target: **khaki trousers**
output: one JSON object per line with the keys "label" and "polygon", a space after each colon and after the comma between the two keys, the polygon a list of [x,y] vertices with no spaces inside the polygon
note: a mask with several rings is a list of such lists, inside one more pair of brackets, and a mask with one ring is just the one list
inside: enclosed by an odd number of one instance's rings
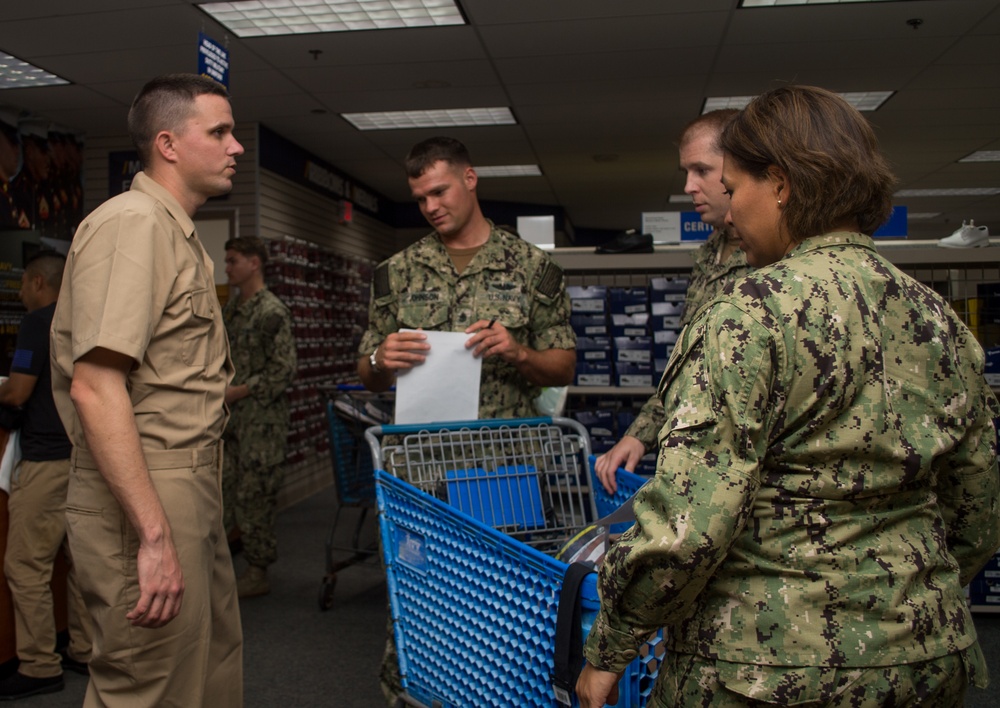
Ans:
{"label": "khaki trousers", "polygon": [[74,450],[67,506],[70,545],[79,570],[79,581],[95,627],[91,677],[84,704],[87,708],[116,707],[239,708],[242,704],[242,634],[234,573],[222,520],[221,495],[221,446],[195,450],[146,451],[145,455],[151,478],[167,515],[184,576],[185,590],[179,615],[162,629],[134,628],[125,617],[140,598],[136,569],[138,537],[86,451]]}
{"label": "khaki trousers", "polygon": [[[9,504],[9,527],[4,568],[13,599],[17,655],[20,661],[19,672],[29,677],[44,678],[57,676],[62,673],[61,658],[56,652],[57,637],[51,582],[55,560],[61,548],[67,548],[65,512],[70,461],[66,459],[50,461],[20,461],[12,476]],[[80,593],[72,560],[67,553],[70,564],[68,578],[68,607],[69,655],[76,660],[88,662],[91,652],[91,630],[90,619]]]}

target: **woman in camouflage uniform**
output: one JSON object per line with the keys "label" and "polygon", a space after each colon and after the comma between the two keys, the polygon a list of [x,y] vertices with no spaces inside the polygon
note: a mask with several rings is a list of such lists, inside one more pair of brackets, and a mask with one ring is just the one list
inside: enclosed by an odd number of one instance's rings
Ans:
{"label": "woman in camouflage uniform", "polygon": [[865,119],[838,96],[821,89],[785,86],[758,97],[723,131],[723,183],[732,196],[727,222],[738,230],[753,273],[727,285],[685,330],[659,387],[667,422],[659,432],[657,474],[635,497],[636,524],[609,553],[598,575],[602,605],[585,646],[586,665],[576,688],[583,708],[614,702],[617,677],[652,632],[663,627],[668,649],[649,706],[807,705],[812,706],[961,705],[968,684],[986,685],[986,669],[962,590],[1000,544],[996,439],[993,422],[1000,409],[985,379],[983,350],[944,299],[879,256],[870,235],[890,215],[893,178]]}

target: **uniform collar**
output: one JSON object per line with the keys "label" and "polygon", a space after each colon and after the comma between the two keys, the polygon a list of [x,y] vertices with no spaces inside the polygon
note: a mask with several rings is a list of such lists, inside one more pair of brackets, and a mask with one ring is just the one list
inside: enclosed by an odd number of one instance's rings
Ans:
{"label": "uniform collar", "polygon": [[252,304],[257,300],[260,299],[267,290],[267,286],[265,285],[252,296],[242,303],[237,295],[234,299],[235,308],[236,307],[241,310],[250,308]]}
{"label": "uniform collar", "polygon": [[140,192],[152,197],[161,203],[178,223],[187,238],[191,238],[195,232],[195,227],[191,218],[169,191],[145,173],[141,171],[134,176],[129,190]]}
{"label": "uniform collar", "polygon": [[874,241],[869,235],[856,232],[833,232],[824,235],[809,237],[789,251],[785,258],[814,251],[833,246],[855,246],[876,252]]}
{"label": "uniform collar", "polygon": [[[472,260],[463,271],[462,275],[478,272],[484,270],[506,270],[506,251],[504,244],[506,234],[490,220],[486,219],[490,226],[490,234],[487,241],[482,245]],[[440,267],[441,259],[451,261],[440,235],[435,231],[428,238],[424,240],[413,255],[414,260],[436,268]]]}

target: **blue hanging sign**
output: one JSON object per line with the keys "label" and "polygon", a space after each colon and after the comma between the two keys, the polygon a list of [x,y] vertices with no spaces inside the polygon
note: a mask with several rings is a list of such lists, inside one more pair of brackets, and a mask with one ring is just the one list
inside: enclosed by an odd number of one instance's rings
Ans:
{"label": "blue hanging sign", "polygon": [[228,89],[229,85],[229,71],[230,63],[228,50],[217,42],[203,33],[199,33],[198,60],[198,74],[216,80]]}

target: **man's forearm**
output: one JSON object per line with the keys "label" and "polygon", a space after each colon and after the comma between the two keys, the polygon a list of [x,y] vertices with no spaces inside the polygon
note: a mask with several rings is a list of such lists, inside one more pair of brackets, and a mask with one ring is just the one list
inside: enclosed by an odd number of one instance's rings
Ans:
{"label": "man's forearm", "polygon": [[148,471],[127,390],[120,372],[79,362],[75,366],[71,395],[82,425],[88,448],[109,488],[122,507],[143,543],[157,543],[170,538],[170,528],[163,508]]}
{"label": "man's forearm", "polygon": [[574,376],[576,361],[575,350],[557,349],[551,349],[540,351],[534,350],[528,347],[522,347],[523,356],[519,358],[515,365],[521,375],[532,384],[545,387],[550,386],[563,386],[571,384]]}

